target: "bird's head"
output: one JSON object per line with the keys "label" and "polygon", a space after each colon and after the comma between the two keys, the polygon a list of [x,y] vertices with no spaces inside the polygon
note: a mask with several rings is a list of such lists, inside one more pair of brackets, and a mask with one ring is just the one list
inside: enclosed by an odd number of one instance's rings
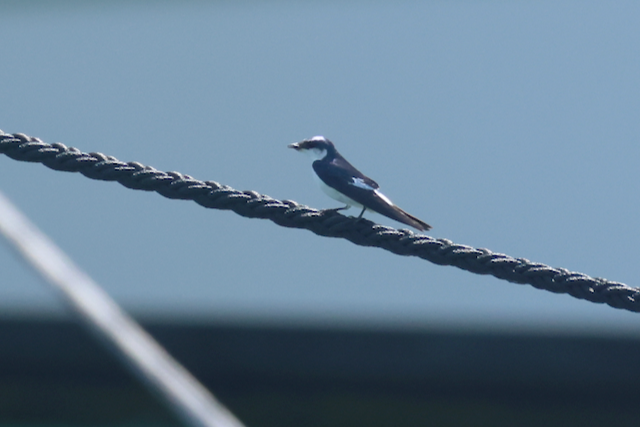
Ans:
{"label": "bird's head", "polygon": [[320,160],[325,158],[329,154],[335,154],[335,147],[331,141],[322,136],[317,136],[295,143],[288,145],[289,148],[292,148],[299,152],[307,154],[315,160]]}

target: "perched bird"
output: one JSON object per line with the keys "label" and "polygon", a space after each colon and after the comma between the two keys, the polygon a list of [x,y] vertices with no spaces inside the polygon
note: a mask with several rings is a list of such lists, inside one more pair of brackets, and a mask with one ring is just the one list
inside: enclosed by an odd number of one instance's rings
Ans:
{"label": "perched bird", "polygon": [[346,204],[345,207],[333,209],[337,211],[354,207],[363,208],[358,218],[363,216],[366,209],[370,210],[422,231],[431,229],[430,225],[394,205],[388,198],[379,191],[379,185],[373,180],[364,175],[349,163],[336,149],[331,141],[322,136],[316,136],[296,143],[288,145],[288,147],[307,154],[315,160],[312,165],[318,179],[318,183],[323,191],[332,198]]}

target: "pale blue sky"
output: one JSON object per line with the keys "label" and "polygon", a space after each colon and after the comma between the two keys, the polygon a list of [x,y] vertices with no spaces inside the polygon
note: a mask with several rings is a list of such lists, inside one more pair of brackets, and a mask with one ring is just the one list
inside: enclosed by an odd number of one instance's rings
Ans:
{"label": "pale blue sky", "polygon": [[[286,148],[289,143],[318,134],[331,138],[345,157],[377,181],[392,201],[434,226],[430,235],[638,286],[640,118],[640,4],[634,1],[444,2],[103,2],[0,2],[3,32],[0,48],[0,130],[18,132],[152,166],[323,208],[338,205],[316,189],[308,159]],[[471,327],[625,331],[640,334],[639,315],[408,258],[254,220],[101,182],[0,156],[0,188],[118,301],[135,314],[186,318],[426,327]],[[4,312],[53,312],[57,303],[49,291],[1,244],[0,310]],[[369,213],[371,219],[397,227],[395,222]]]}

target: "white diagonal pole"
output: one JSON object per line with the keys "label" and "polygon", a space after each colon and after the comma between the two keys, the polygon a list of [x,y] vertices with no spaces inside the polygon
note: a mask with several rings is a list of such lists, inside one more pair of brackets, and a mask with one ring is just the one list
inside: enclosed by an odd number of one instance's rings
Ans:
{"label": "white diagonal pole", "polygon": [[49,239],[41,232],[0,192],[0,232],[17,251],[62,297],[79,315],[81,321],[86,324],[121,356],[127,366],[142,378],[151,389],[165,398],[172,408],[189,425],[201,427],[243,427],[242,423],[210,394],[205,387],[201,384],[130,317],[116,303],[102,288],[83,272]]}

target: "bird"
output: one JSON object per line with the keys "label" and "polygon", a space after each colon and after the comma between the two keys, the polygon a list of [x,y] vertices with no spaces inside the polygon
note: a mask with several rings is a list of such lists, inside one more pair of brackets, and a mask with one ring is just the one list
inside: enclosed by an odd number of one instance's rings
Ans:
{"label": "bird", "polygon": [[390,199],[379,191],[379,185],[372,179],[366,176],[349,163],[337,150],[330,140],[322,136],[315,136],[295,143],[289,144],[288,147],[308,155],[314,159],[312,166],[321,189],[330,197],[338,201],[346,204],[346,206],[327,210],[334,211],[344,210],[353,207],[362,208],[361,214],[356,218],[361,219],[365,211],[369,210],[380,214],[421,231],[432,229],[430,225],[403,210],[392,203]]}

